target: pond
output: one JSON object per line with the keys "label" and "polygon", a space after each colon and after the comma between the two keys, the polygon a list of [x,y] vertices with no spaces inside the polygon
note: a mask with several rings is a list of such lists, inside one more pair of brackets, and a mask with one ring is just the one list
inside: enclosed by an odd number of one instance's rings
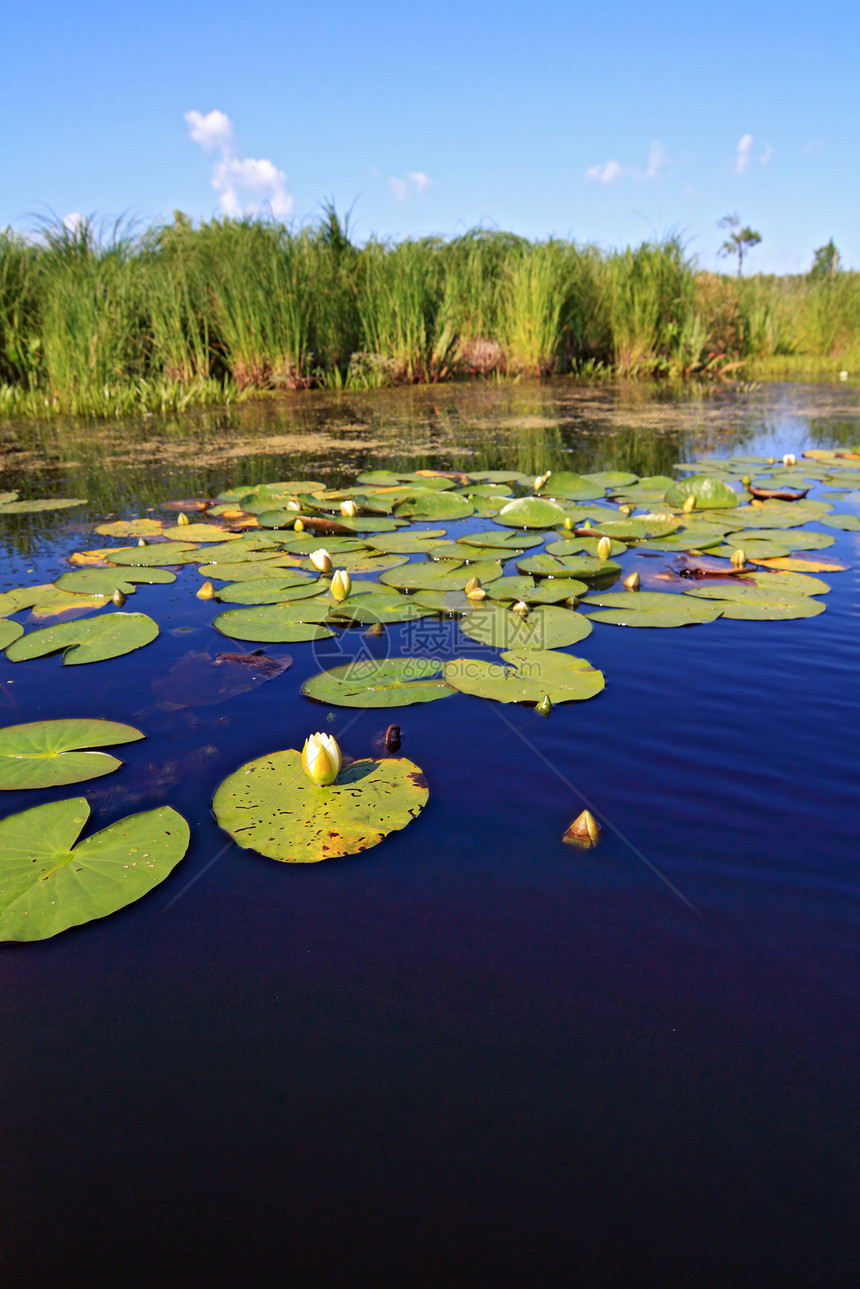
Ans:
{"label": "pond", "polygon": [[[380,391],[357,396],[306,394],[210,414],[109,424],[51,422],[0,426],[3,488],[26,498],[86,498],[86,506],[1,516],[3,590],[49,584],[72,569],[70,554],[130,543],[95,528],[135,517],[173,526],[179,511],[162,503],[210,497],[232,488],[240,499],[268,480],[318,480],[334,491],[369,471],[682,476],[675,464],[705,460],[705,476],[773,475],[780,490],[790,452],[821,509],[786,541],[789,555],[830,586],[807,617],[731,619],[642,631],[595,619],[586,638],[559,648],[603,673],[606,686],[587,701],[557,701],[550,712],[461,692],[403,707],[338,706],[300,693],[318,672],[353,659],[419,655],[499,661],[499,649],[463,632],[457,613],[390,623],[375,637],[362,624],[318,640],[260,643],[213,629],[212,618],[240,605],[199,599],[201,560],[178,566],[170,584],[139,584],[123,606],[158,623],[158,639],[126,655],[75,668],[56,655],[0,663],[1,724],[92,717],[136,726],[146,737],[108,749],[123,766],[79,785],[3,791],[3,817],[53,801],[86,796],[91,833],[135,812],[172,806],[190,825],[189,851],[159,886],[114,914],[36,942],[2,944],[4,1262],[16,1284],[111,1282],[135,1265],[145,1284],[444,1285],[843,1283],[856,1229],[856,1080],[860,991],[858,525],[829,526],[828,514],[860,516],[851,458],[802,454],[860,451],[860,403],[854,386],[783,384],[704,390],[556,381]],[[422,813],[373,848],[324,863],[282,865],[233,843],[212,817],[212,793],[237,767],[325,731],[353,758],[379,758],[391,723],[430,787]],[[663,536],[611,550],[622,571],[590,583],[577,617],[637,570],[643,593],[704,591],[682,602],[712,606],[729,579],[679,579],[680,569],[728,565],[729,544],[704,544],[690,557]],[[581,514],[568,527],[506,528],[487,495],[484,514],[410,525],[441,543],[487,530],[535,538],[518,558],[501,548],[507,577],[549,542],[590,542]],[[258,650],[290,666],[252,683],[216,671],[216,654]],[[603,825],[592,851],[564,845],[561,836],[586,805]],[[28,631],[71,618],[31,618],[27,607],[9,617]],[[627,484],[637,514],[668,511]],[[392,559],[389,572],[353,575],[401,582],[404,565]],[[501,504],[535,489],[515,480]],[[607,504],[604,486],[578,509]],[[743,540],[781,543],[770,528]]]}

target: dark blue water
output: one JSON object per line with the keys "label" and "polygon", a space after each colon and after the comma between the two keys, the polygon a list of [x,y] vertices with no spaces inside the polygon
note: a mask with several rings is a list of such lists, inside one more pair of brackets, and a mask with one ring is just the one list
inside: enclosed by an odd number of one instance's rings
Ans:
{"label": "dark blue water", "polygon": [[[858,535],[839,533],[831,551],[850,571],[823,575],[833,587],[821,617],[791,622],[719,622],[694,629],[635,631],[600,625],[573,650],[606,672],[607,689],[592,701],[556,707],[550,717],[461,695],[423,707],[327,715],[297,693],[317,668],[311,645],[291,645],[292,669],[242,698],[170,713],[159,709],[150,686],[189,650],[229,648],[189,589],[201,580],[193,566],[171,587],[141,588],[129,605],[159,620],[159,641],[124,659],[63,671],[58,658],[0,667],[1,723],[84,714],[138,723],[148,737],[119,751],[127,768],[77,788],[3,794],[3,814],[68,795],[87,795],[98,825],[168,800],[192,825],[191,851],[161,888],[115,916],[38,944],[0,946],[3,1283],[292,1286],[849,1285],[856,1284],[860,977]],[[104,540],[74,527],[99,518],[112,486],[129,514],[135,477],[143,500],[192,493],[204,467],[214,490],[268,464],[273,479],[326,466],[331,483],[368,464],[485,468],[544,454],[534,467],[662,469],[691,451],[777,452],[860,441],[859,401],[853,391],[776,386],[748,398],[721,393],[717,407],[655,407],[661,424],[643,428],[638,396],[601,395],[598,406],[551,386],[530,392],[529,416],[550,424],[505,432],[511,395],[458,421],[457,392],[385,399],[349,439],[265,457],[273,410],[261,423],[254,453],[202,467],[190,457],[174,466],[133,464],[141,427],[127,427],[128,460],[96,479],[97,431],[90,458],[29,464],[29,496],[96,484],[105,490],[91,511],[10,524],[3,588],[55,575],[69,551]],[[420,820],[367,853],[326,864],[282,866],[231,846],[208,812],[214,786],[242,762],[328,728],[351,756],[367,755],[391,719],[403,726],[403,752],[425,769],[432,797]],[[604,819],[603,844],[588,854],[561,845],[560,835],[586,802]],[[343,404],[316,404],[313,415],[343,426]],[[312,433],[291,406],[282,413],[290,433]],[[432,446],[441,397],[448,427]],[[857,492],[836,507],[859,513]],[[401,437],[381,432],[400,415]],[[624,569],[652,563],[629,553]]]}

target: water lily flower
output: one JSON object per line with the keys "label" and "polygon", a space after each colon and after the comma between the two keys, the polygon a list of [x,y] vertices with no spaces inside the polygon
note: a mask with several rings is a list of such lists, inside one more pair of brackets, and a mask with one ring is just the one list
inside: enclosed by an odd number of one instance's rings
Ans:
{"label": "water lily flower", "polygon": [[295,496],[286,503],[286,509],[295,512],[301,511],[301,503]]}
{"label": "water lily flower", "polygon": [[472,576],[467,582],[464,587],[464,589],[467,595],[473,591],[479,589],[480,585],[480,581],[476,576]]}
{"label": "water lily flower", "polygon": [[331,574],[333,566],[331,558],[328,552],[324,548],[320,548],[310,553],[308,559],[315,571],[322,574]]}
{"label": "water lily flower", "polygon": [[204,600],[209,600],[215,598],[215,591],[213,583],[207,580],[199,589],[195,597]]}
{"label": "water lily flower", "polygon": [[690,513],[696,508],[696,497],[691,493],[685,500],[682,507],[683,513]]}
{"label": "water lily flower", "polygon": [[301,532],[305,531],[305,526],[302,520],[300,518],[295,520],[294,527],[294,531],[302,533]]}
{"label": "water lily flower", "polygon": [[564,834],[562,839],[565,843],[573,845],[583,849],[591,849],[597,846],[601,835],[601,828],[590,811],[584,810],[570,826]]}
{"label": "water lily flower", "polygon": [[792,453],[784,454],[783,461],[783,465],[787,467],[794,466],[796,465],[797,461],[796,455]]}
{"label": "water lily flower", "polygon": [[534,491],[540,491],[541,488],[544,487],[553,472],[549,470],[542,475],[536,477],[533,482]]}
{"label": "water lily flower", "polygon": [[597,551],[598,557],[602,560],[608,560],[612,547],[611,539],[605,536],[601,536],[597,545]]}
{"label": "water lily flower", "polygon": [[466,591],[466,595],[469,600],[479,602],[486,598],[487,594],[486,590],[478,585],[471,590]]}
{"label": "water lily flower", "polygon": [[187,526],[190,522],[187,515],[183,512],[179,512],[177,519],[177,526]]}
{"label": "water lily flower", "polygon": [[535,707],[535,711],[546,718],[548,718],[551,712],[553,705],[551,700],[548,694],[544,694],[540,701]]}
{"label": "water lily flower", "polygon": [[574,525],[572,520],[569,516],[565,516],[563,522],[563,528],[568,531],[572,530]]}
{"label": "water lily flower", "polygon": [[349,596],[351,588],[351,579],[348,572],[342,570],[338,570],[332,575],[331,586],[331,591],[335,600],[339,602],[344,600]]}
{"label": "water lily flower", "polygon": [[342,762],[341,751],[334,737],[328,734],[319,732],[308,736],[301,755],[302,766],[306,773],[317,786],[327,786],[334,783],[341,768]]}
{"label": "water lily flower", "polygon": [[346,517],[355,517],[357,513],[357,509],[355,501],[351,499],[346,499],[341,503],[340,508],[341,514]]}
{"label": "water lily flower", "polygon": [[733,566],[737,568],[743,568],[747,562],[746,554],[742,548],[736,548],[730,558],[730,561]]}
{"label": "water lily flower", "polygon": [[640,588],[641,580],[638,571],[633,571],[628,577],[624,579],[623,584],[629,591],[638,591]]}
{"label": "water lily flower", "polygon": [[626,517],[632,516],[634,510],[633,506],[629,504],[624,504],[619,507],[619,512]]}
{"label": "water lily flower", "polygon": [[528,617],[530,611],[526,603],[520,600],[515,603],[511,606],[511,611],[516,614],[524,620]]}

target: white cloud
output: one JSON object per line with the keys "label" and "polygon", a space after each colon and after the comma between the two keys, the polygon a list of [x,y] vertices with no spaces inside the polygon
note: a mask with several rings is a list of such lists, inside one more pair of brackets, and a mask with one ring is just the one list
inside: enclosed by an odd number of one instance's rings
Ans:
{"label": "white cloud", "polygon": [[389,190],[394,200],[399,203],[405,203],[413,193],[422,198],[433,185],[433,181],[423,172],[406,172],[405,178],[395,177],[389,177],[388,182]]}
{"label": "white cloud", "polygon": [[658,141],[653,141],[649,148],[647,164],[644,171],[635,166],[624,166],[614,159],[587,168],[585,175],[587,179],[607,185],[611,184],[623,178],[632,178],[639,181],[655,180],[667,164],[669,159],[665,149]]}
{"label": "white cloud", "polygon": [[738,142],[736,153],[735,172],[739,175],[743,175],[747,170],[749,166],[751,158],[751,152],[754,140],[752,134],[744,134]]}
{"label": "white cloud", "polygon": [[258,214],[267,208],[275,218],[285,218],[292,214],[294,207],[293,199],[288,189],[286,175],[267,159],[241,158],[236,153],[233,126],[228,116],[217,110],[204,114],[194,110],[185,113],[191,139],[208,152],[217,151],[221,154],[214,166],[211,183],[218,196],[218,201],[222,214],[229,218]]}
{"label": "white cloud", "polygon": [[81,225],[85,223],[85,218],[80,212],[73,212],[63,216],[62,221],[64,228],[70,232],[75,233],[80,229]]}

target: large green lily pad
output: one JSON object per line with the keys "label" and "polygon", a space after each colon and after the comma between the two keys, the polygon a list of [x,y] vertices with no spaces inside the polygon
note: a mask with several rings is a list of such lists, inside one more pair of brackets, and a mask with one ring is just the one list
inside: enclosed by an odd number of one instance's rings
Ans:
{"label": "large green lily pad", "polygon": [[500,563],[489,561],[481,561],[453,568],[451,561],[436,562],[412,562],[397,569],[384,572],[379,577],[380,583],[404,590],[461,590],[471,578],[476,577],[482,584],[491,582],[502,575],[502,567]]}
{"label": "large green lily pad", "polygon": [[474,505],[463,496],[429,489],[425,492],[414,492],[411,497],[397,507],[397,515],[417,520],[444,521],[468,517],[474,513]]}
{"label": "large green lily pad", "polygon": [[443,665],[440,659],[415,656],[378,660],[364,659],[328,670],[312,677],[303,685],[302,692],[305,696],[330,705],[366,708],[395,707],[427,702],[451,696],[454,692],[440,677]]}
{"label": "large green lily pad", "polygon": [[0,504],[0,515],[9,514],[16,514],[39,513],[47,511],[69,508],[87,504],[86,499],[70,498],[58,498],[54,499],[42,499],[26,501],[11,501]]}
{"label": "large green lily pad", "polygon": [[203,578],[233,583],[233,582],[293,576],[300,578],[307,578],[306,574],[300,571],[299,561],[289,556],[276,556],[270,559],[250,560],[233,563],[212,563],[200,566],[198,571]]}
{"label": "large green lily pad", "polygon": [[584,659],[552,651],[531,651],[515,650],[502,653],[503,664],[472,658],[456,659],[446,664],[443,674],[447,683],[461,692],[502,702],[522,702],[539,703],[546,694],[553,704],[590,699],[605,687],[604,675]]}
{"label": "large green lily pad", "polygon": [[287,575],[283,578],[259,578],[244,580],[219,588],[217,592],[217,597],[219,601],[244,605],[264,605],[311,599],[319,594],[322,585],[316,579],[304,578]]}
{"label": "large green lily pad", "polygon": [[66,785],[109,774],[124,763],[110,754],[89,749],[135,741],[145,737],[141,731],[129,725],[96,719],[57,719],[14,725],[0,729],[0,790],[34,789]]}
{"label": "large green lily pad", "polygon": [[673,484],[664,494],[665,503],[670,506],[682,506],[688,497],[692,495],[695,499],[697,508],[703,509],[720,508],[735,508],[741,498],[727,482],[710,474],[698,474],[683,479]]}
{"label": "large green lily pad", "polygon": [[685,596],[716,603],[724,617],[733,619],[784,620],[813,617],[825,611],[825,604],[806,595],[767,590],[759,586],[731,585],[699,587],[685,592]]}
{"label": "large green lily pad", "polygon": [[587,613],[591,620],[613,625],[637,627],[670,628],[710,622],[720,616],[722,606],[701,604],[693,611],[689,606],[690,602],[686,596],[654,592],[626,592],[597,593],[581,603],[580,608],[590,610],[592,606],[600,606],[596,611]]}
{"label": "large green lily pad", "polygon": [[306,601],[286,602],[227,610],[214,617],[212,626],[229,638],[267,643],[294,643],[328,638],[335,634],[322,624],[327,617],[331,606],[327,603]]}
{"label": "large green lily pad", "polygon": [[516,499],[508,503],[501,508],[496,516],[496,521],[506,527],[532,529],[546,529],[554,527],[564,520],[564,510],[554,502],[538,497]]}
{"label": "large green lily pad", "polygon": [[191,834],[186,820],[168,805],[124,818],[75,845],[91,810],[85,798],[78,797],[36,807],[0,820],[0,939],[20,941],[39,940],[112,913],[137,900],[163,881],[185,854]]}
{"label": "large green lily pad", "polygon": [[425,777],[419,767],[404,758],[355,761],[342,770],[335,783],[327,787],[316,787],[302,770],[300,751],[290,749],[274,752],[246,763],[221,783],[214,794],[213,808],[218,824],[243,848],[254,850],[271,859],[291,863],[310,863],[361,852],[381,842],[386,836],[407,826],[425,805],[429,795]]}
{"label": "large green lily pad", "polygon": [[164,567],[211,561],[214,557],[214,548],[178,541],[169,541],[141,547],[121,548],[111,553],[111,563],[115,565],[142,567]]}
{"label": "large green lily pad", "polygon": [[536,585],[533,577],[520,575],[513,575],[500,578],[487,585],[487,595],[490,599],[500,601],[512,601],[525,600],[527,596],[534,593]]}
{"label": "large green lily pad", "polygon": [[176,580],[176,575],[168,570],[159,568],[146,569],[134,568],[120,573],[111,569],[85,568],[61,574],[55,584],[58,588],[72,593],[100,597],[109,598],[118,590],[127,595],[134,593],[137,584],[170,584]]}
{"label": "large green lily pad", "polygon": [[554,607],[537,607],[524,619],[507,607],[486,601],[461,620],[460,629],[464,635],[490,647],[499,649],[542,650],[565,647],[579,642],[591,633],[591,625],[587,618],[571,610]]}
{"label": "large green lily pad", "polygon": [[541,544],[543,537],[540,533],[526,533],[504,532],[494,529],[465,534],[456,540],[459,545],[503,551],[509,551],[515,553]]}
{"label": "large green lily pad", "polygon": [[544,496],[557,497],[574,500],[592,500],[604,497],[606,489],[605,485],[597,483],[575,472],[569,471],[553,471],[546,482],[537,491]]}
{"label": "large green lily pad", "polygon": [[[601,537],[577,537],[569,540],[561,540],[548,543],[545,549],[548,556],[554,556],[562,560],[572,555],[585,554],[591,557],[598,557],[598,548]],[[626,544],[620,540],[610,539],[610,556],[624,554],[627,549]]]}
{"label": "large green lily pad", "polygon": [[75,665],[102,661],[129,653],[148,644],[158,636],[159,628],[155,621],[145,614],[116,612],[93,618],[87,618],[30,632],[14,642],[6,650],[6,657],[14,663],[63,651],[63,665]]}
{"label": "large green lily pad", "polygon": [[855,532],[860,531],[860,517],[849,513],[836,513],[831,515],[823,516],[820,521],[824,525],[838,530]]}
{"label": "large green lily pad", "polygon": [[825,550],[834,544],[835,539],[832,535],[815,532],[807,532],[787,531],[783,529],[769,529],[756,528],[748,530],[735,531],[726,535],[725,541],[729,545],[746,549],[749,543],[768,543],[792,550]]}
{"label": "large green lily pad", "polygon": [[0,649],[4,649],[23,635],[23,628],[20,624],[4,619],[0,619]]}
{"label": "large green lily pad", "polygon": [[330,613],[331,619],[364,624],[405,622],[429,616],[434,610],[418,603],[415,597],[400,595],[396,591],[385,595],[386,588],[371,584],[370,593],[357,596],[353,593],[347,600],[332,605]]}

